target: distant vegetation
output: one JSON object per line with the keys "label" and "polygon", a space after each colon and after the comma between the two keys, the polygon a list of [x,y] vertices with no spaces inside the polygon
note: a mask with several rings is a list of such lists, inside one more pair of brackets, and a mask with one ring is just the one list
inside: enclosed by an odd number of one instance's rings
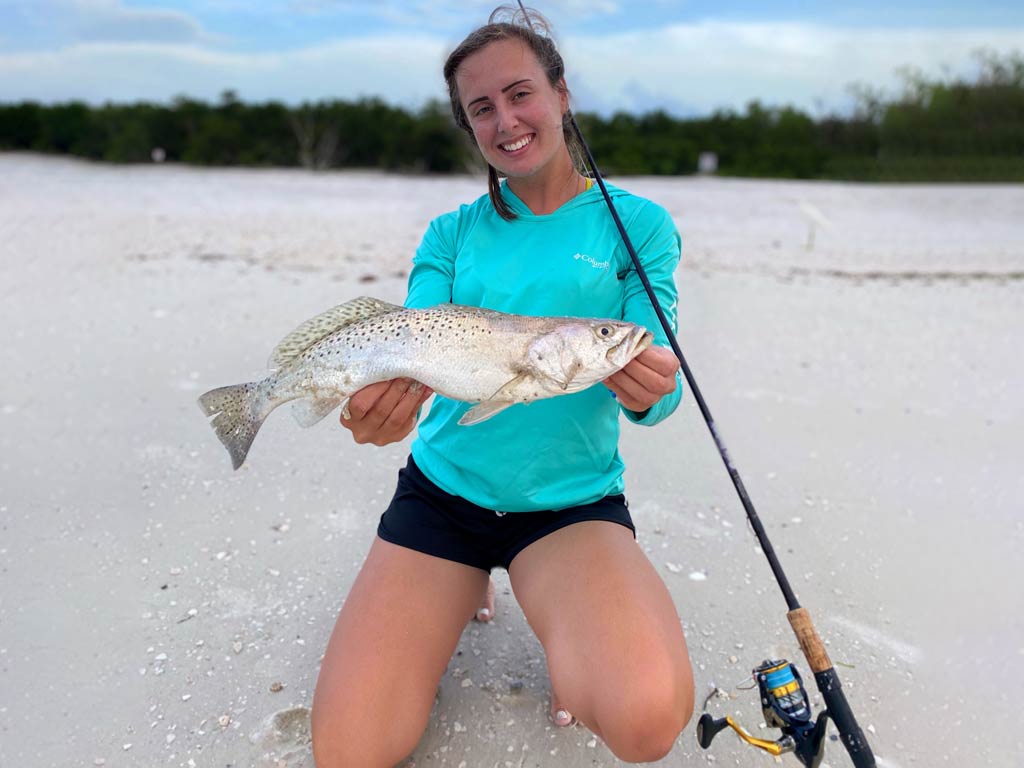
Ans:
{"label": "distant vegetation", "polygon": [[[702,119],[678,119],[661,111],[642,115],[617,114],[607,119],[585,112],[577,117],[603,173],[678,175],[696,173],[700,152],[716,153],[719,174],[732,176],[899,181],[953,180],[974,181],[1024,181],[1024,55],[979,54],[980,74],[974,81],[932,81],[907,73],[903,95],[889,100],[864,86],[855,89],[857,107],[850,116],[815,118],[791,107],[772,108],[753,102],[742,114],[724,110]],[[143,103],[94,107],[78,102],[50,105],[28,102],[0,105],[0,149],[68,154],[118,163],[151,162],[155,159],[201,165],[302,166],[314,169],[361,168],[440,173],[461,172],[480,165],[468,138],[454,127],[446,104],[435,102],[414,113],[375,100],[317,102],[293,108],[280,103],[244,104],[229,90],[216,105],[181,97],[168,106]]]}

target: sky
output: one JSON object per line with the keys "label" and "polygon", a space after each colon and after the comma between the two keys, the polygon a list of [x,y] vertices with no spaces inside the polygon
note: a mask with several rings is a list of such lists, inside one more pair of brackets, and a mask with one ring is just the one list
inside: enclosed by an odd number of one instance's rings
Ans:
{"label": "sky", "polygon": [[[446,54],[473,28],[485,22],[497,2],[285,0],[0,0],[0,102],[34,100],[48,103],[78,99],[92,103],[145,101],[166,103],[181,95],[214,102],[228,88],[246,102],[281,101],[288,103],[373,96],[412,110],[432,99],[446,99],[441,69]],[[1017,0],[950,2],[915,0],[862,0],[855,2],[684,0],[535,0],[527,3],[547,16],[565,60],[574,109],[605,114],[661,109],[680,117],[705,116],[717,110],[742,111],[754,99],[769,107],[794,106],[812,114],[847,113],[854,106],[854,84],[898,96],[908,70],[933,78],[971,77],[978,67],[977,51],[1024,54],[1024,2]]]}

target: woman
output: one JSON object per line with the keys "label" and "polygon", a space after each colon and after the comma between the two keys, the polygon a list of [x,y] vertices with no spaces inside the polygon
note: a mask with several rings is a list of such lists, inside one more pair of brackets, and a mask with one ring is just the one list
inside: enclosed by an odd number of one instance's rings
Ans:
{"label": "woman", "polygon": [[[425,728],[439,683],[466,623],[486,598],[491,567],[506,567],[516,597],[545,650],[557,720],[579,719],[623,761],[653,761],[666,755],[693,711],[693,678],[679,619],[666,587],[637,544],[623,494],[623,465],[617,449],[620,412],[631,422],[651,426],[672,413],[681,396],[678,363],[660,329],[652,346],[603,384],[576,394],[515,407],[471,428],[455,424],[468,405],[438,397],[424,419],[369,554],[341,612],[323,660],[312,715],[314,756],[319,767],[395,765],[413,751]],[[489,167],[489,195],[433,221],[414,258],[406,305],[419,308],[451,302],[522,314],[622,317],[656,330],[660,327],[599,193],[575,166],[562,61],[549,37],[516,23],[497,23],[493,21],[472,33],[450,56],[444,69],[456,122],[471,134]],[[610,186],[614,200],[663,305],[674,319],[676,293],[672,275],[679,258],[679,236],[665,210]],[[352,398],[344,424],[357,442],[384,445],[408,436],[430,391],[401,380],[371,385]]]}

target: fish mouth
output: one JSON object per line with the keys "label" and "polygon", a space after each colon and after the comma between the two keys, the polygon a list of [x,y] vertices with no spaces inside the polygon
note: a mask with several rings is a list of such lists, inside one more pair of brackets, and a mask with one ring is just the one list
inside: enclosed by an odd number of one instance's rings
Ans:
{"label": "fish mouth", "polygon": [[630,354],[631,359],[645,350],[653,344],[654,334],[643,328],[639,328],[635,336],[635,343]]}
{"label": "fish mouth", "polygon": [[608,351],[607,356],[610,361],[614,357],[619,357],[625,352],[625,363],[630,361],[646,349],[652,345],[654,336],[653,333],[639,325],[620,343]]}

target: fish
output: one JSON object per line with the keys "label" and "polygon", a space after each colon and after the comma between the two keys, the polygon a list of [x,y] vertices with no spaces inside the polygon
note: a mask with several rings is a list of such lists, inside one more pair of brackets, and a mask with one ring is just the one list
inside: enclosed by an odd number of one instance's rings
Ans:
{"label": "fish", "polygon": [[405,377],[419,383],[448,398],[475,404],[457,422],[464,426],[478,424],[514,405],[581,391],[619,371],[652,343],[653,335],[642,326],[616,319],[528,316],[448,303],[425,309],[410,309],[365,295],[336,306],[302,323],[275,347],[268,362],[269,374],[261,380],[215,388],[201,395],[197,402],[238,469],[244,462],[259,429],[269,414],[280,405],[293,401],[292,412],[299,426],[312,427],[339,406],[346,410],[349,397],[372,383]]}

